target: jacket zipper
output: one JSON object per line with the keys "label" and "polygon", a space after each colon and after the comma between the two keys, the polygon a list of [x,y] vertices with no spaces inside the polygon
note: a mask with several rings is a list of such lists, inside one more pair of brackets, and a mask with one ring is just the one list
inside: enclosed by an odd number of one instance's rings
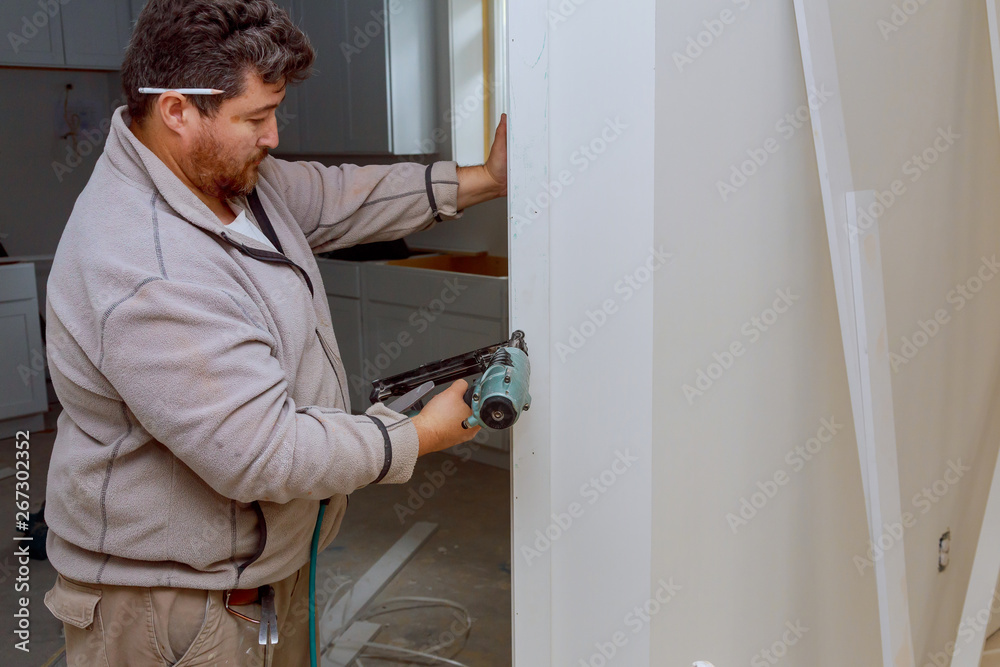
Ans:
{"label": "jacket zipper", "polygon": [[[268,251],[264,251],[251,248],[230,238],[225,234],[221,234],[222,238],[245,254],[261,261],[285,264],[297,270],[306,283],[312,297],[314,297],[314,290],[312,282],[305,270],[283,254]],[[267,524],[259,501],[253,501],[251,505],[258,519],[258,528],[259,536],[257,549],[249,558],[237,567],[236,587],[238,587],[240,578],[244,571],[261,557],[266,547],[267,541]],[[338,373],[338,384],[340,379]]]}
{"label": "jacket zipper", "polygon": [[264,552],[267,542],[267,524],[259,501],[253,501],[251,505],[258,519],[259,529],[258,549],[245,561],[237,567],[237,572],[236,583],[233,588],[238,588],[240,578],[245,569],[258,560]]}
{"label": "jacket zipper", "polygon": [[311,279],[305,270],[286,256],[280,253],[273,252],[254,249],[236,241],[225,234],[222,234],[222,238],[235,247],[239,249],[245,254],[262,261],[286,264],[296,269],[304,279],[312,297],[314,297],[314,288]]}

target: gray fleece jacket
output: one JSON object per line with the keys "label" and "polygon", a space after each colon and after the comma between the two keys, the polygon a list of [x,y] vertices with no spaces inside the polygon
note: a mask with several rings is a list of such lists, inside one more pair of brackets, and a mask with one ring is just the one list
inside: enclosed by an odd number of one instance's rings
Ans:
{"label": "gray fleece jacket", "polygon": [[321,547],[329,545],[339,528],[350,492],[374,482],[401,483],[410,478],[419,447],[412,421],[378,403],[362,415],[351,415],[345,375],[315,254],[364,242],[395,239],[458,215],[456,163],[338,167],[265,158],[256,190],[285,254],[227,228],[128,128],[127,110],[117,109],[107,144],[59,242],[47,286],[47,356],[54,386],[62,407],[47,482],[48,556],[58,572],[81,582],[214,589],[253,587],[285,578],[306,563],[320,499],[332,499],[321,532]]}

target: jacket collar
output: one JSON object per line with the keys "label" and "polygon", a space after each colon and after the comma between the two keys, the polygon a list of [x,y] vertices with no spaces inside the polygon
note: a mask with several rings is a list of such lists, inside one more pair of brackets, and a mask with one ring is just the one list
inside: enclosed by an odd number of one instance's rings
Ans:
{"label": "jacket collar", "polygon": [[131,120],[125,105],[115,111],[105,148],[105,154],[112,168],[143,190],[158,193],[179,216],[196,226],[218,236],[230,236],[249,246],[267,250],[271,249],[255,239],[229,230],[207,206],[158,157],[133,134],[129,127]]}

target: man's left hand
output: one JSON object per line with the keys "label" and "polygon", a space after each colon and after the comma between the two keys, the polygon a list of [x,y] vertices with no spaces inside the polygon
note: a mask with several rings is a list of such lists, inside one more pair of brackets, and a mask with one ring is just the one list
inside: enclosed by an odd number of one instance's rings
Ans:
{"label": "man's left hand", "polygon": [[495,132],[495,137],[485,164],[486,171],[499,189],[498,197],[507,195],[507,119],[506,114],[502,114],[500,121]]}
{"label": "man's left hand", "polygon": [[494,140],[485,164],[466,167],[459,167],[457,173],[459,181],[457,203],[458,210],[486,201],[507,195],[507,129],[506,114],[503,114],[496,130]]}

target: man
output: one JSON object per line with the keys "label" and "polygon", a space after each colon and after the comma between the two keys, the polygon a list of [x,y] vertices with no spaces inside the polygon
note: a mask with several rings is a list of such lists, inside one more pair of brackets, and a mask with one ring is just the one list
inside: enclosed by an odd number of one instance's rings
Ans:
{"label": "man", "polygon": [[[459,214],[467,206],[506,194],[505,122],[501,122],[487,165],[459,169],[454,162],[337,168],[267,156],[278,144],[276,112],[288,85],[306,78],[314,54],[306,38],[270,0],[150,0],[140,16],[121,73],[128,105],[116,111],[104,151],[64,230],[48,281],[48,361],[62,407],[47,484],[48,555],[60,575],[45,604],[65,625],[69,665],[308,664],[307,592],[310,539],[322,500],[330,501],[320,530],[320,549],[332,542],[346,509],[348,493],[372,483],[402,483],[409,479],[417,456],[450,447],[475,435],[459,425],[471,413],[462,398],[466,384],[459,380],[410,420],[379,403],[356,417],[349,412],[347,384],[314,254],[363,242],[398,238]],[[260,610],[272,591],[280,642],[266,652],[257,642]],[[190,88],[223,90],[221,95],[177,92]],[[164,87],[168,92],[139,93],[145,87]]]}

